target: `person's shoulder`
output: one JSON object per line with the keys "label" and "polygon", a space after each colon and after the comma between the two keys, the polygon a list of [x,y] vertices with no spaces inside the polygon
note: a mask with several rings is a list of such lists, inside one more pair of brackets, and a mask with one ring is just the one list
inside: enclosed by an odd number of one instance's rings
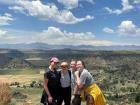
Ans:
{"label": "person's shoulder", "polygon": [[89,70],[85,69],[84,68],[83,73],[87,73],[88,71]]}
{"label": "person's shoulder", "polygon": [[59,73],[60,71],[61,73],[61,69],[60,69],[55,70]]}
{"label": "person's shoulder", "polygon": [[68,69],[68,72],[71,76],[72,73],[70,69]]}
{"label": "person's shoulder", "polygon": [[82,73],[83,75],[87,75],[89,73],[87,69],[84,69]]}
{"label": "person's shoulder", "polygon": [[67,69],[71,71],[72,71],[72,68]]}
{"label": "person's shoulder", "polygon": [[68,72],[71,72],[70,68],[69,70],[68,68]]}
{"label": "person's shoulder", "polygon": [[60,75],[61,74],[61,70],[59,69],[55,71],[57,72],[56,73]]}
{"label": "person's shoulder", "polygon": [[45,69],[45,74],[46,74],[50,73],[50,69],[48,68]]}

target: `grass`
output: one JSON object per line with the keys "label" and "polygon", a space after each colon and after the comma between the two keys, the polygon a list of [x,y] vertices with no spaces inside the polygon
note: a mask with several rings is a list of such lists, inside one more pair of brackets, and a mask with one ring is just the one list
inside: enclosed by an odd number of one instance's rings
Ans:
{"label": "grass", "polygon": [[40,102],[41,97],[43,89],[41,88],[25,88],[27,89],[21,88],[12,88],[13,93],[14,92],[16,92],[14,91],[19,92],[27,96],[27,98],[25,99],[18,99],[12,98],[12,101],[16,103],[16,105],[27,104],[27,103],[31,103],[31,105],[35,105]]}
{"label": "grass", "polygon": [[[0,69],[0,80],[3,82],[10,84],[10,83],[19,82],[21,84],[26,85],[24,84],[29,84],[33,81],[35,81],[42,80],[43,82],[43,74],[40,74],[40,70],[34,69],[28,69],[30,68],[26,69],[26,68],[24,69],[12,69],[14,70],[8,69],[3,69],[5,70]],[[18,92],[22,93],[22,94],[27,96],[27,98],[23,99],[17,99],[13,97],[12,96],[11,103],[9,104],[5,104],[8,105],[35,105],[40,102],[40,100],[42,93],[43,89],[41,88],[28,88],[28,87],[24,89],[25,88],[11,87],[11,92],[16,92],[14,91]],[[1,87],[0,90],[1,92]],[[1,99],[0,101],[1,103]],[[3,103],[2,105],[4,105]]]}
{"label": "grass", "polygon": [[28,84],[29,84],[33,81],[38,80],[42,80],[43,82],[43,74],[40,74],[40,70],[34,69],[20,69],[22,70],[18,69],[13,70],[9,69],[5,69],[7,70],[0,70],[0,80],[3,82],[11,84],[11,83],[18,82],[21,84],[25,84],[23,85]]}
{"label": "grass", "polygon": [[38,80],[43,80],[43,75],[39,74],[34,74],[36,75],[0,75],[0,80],[4,82],[6,82],[10,84],[10,83],[19,82],[21,84],[25,84],[23,85],[28,84],[29,84],[33,81]]}
{"label": "grass", "polygon": [[0,75],[26,75],[24,74],[28,75],[35,74],[39,74],[40,72],[40,70],[36,69],[0,69]]}

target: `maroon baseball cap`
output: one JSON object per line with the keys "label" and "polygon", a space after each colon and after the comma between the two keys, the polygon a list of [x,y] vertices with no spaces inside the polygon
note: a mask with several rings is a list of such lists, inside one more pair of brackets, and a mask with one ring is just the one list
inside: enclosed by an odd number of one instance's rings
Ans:
{"label": "maroon baseball cap", "polygon": [[53,62],[59,62],[59,59],[56,57],[52,57],[50,61]]}

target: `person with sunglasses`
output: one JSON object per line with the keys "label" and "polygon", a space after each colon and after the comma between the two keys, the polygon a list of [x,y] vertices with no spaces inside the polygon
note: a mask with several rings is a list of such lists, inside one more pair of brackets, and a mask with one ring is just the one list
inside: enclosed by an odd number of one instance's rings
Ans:
{"label": "person with sunglasses", "polygon": [[50,61],[50,65],[49,66],[46,70],[45,74],[44,75],[44,91],[41,99],[41,103],[43,103],[45,105],[61,105],[60,99],[59,95],[60,97],[60,76],[58,71],[57,70],[57,66],[59,62],[59,59],[55,57],[52,57]]}
{"label": "person with sunglasses", "polygon": [[62,62],[60,66],[61,67],[60,74],[61,78],[60,76],[61,90],[61,95],[60,93],[61,100],[61,104],[64,100],[64,105],[70,105],[71,101],[71,72],[68,68],[68,63],[66,62]]}

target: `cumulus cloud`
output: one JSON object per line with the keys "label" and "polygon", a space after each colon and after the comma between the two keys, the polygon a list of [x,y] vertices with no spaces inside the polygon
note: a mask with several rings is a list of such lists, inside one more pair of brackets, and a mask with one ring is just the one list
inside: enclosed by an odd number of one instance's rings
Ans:
{"label": "cumulus cloud", "polygon": [[110,29],[112,28],[105,27],[103,30],[104,32],[109,33],[114,33],[114,30]]}
{"label": "cumulus cloud", "polygon": [[[46,42],[50,44],[71,44],[69,45],[74,44],[79,44],[79,40],[81,43],[81,41],[88,40],[93,40],[95,36],[93,33],[89,32],[74,33],[65,31],[66,30],[62,31],[58,28],[56,27],[48,27],[48,28],[47,30],[43,30],[40,34],[39,32],[35,38],[35,40],[40,40],[40,42],[44,42],[44,43]],[[72,43],[75,42],[77,43]]]}
{"label": "cumulus cloud", "polygon": [[106,10],[111,14],[117,14],[118,15],[131,10],[134,8],[132,5],[130,5],[128,0],[120,0],[122,1],[121,6],[122,4],[122,8],[120,9],[116,9],[114,10],[108,7],[105,7],[105,11]]}
{"label": "cumulus cloud", "polygon": [[117,32],[122,35],[124,35],[135,36],[140,35],[140,28],[137,28],[135,24],[131,21],[129,20],[125,20],[127,21],[122,21],[121,23],[118,27],[118,28]]}
{"label": "cumulus cloud", "polygon": [[92,4],[94,4],[94,1],[92,0],[57,0],[58,2],[64,5],[66,9],[72,9],[78,7],[79,3],[79,2],[84,1],[88,2]]}
{"label": "cumulus cloud", "polygon": [[57,1],[65,6],[65,8],[70,9],[72,9],[78,7],[78,0],[59,0]]}
{"label": "cumulus cloud", "polygon": [[[135,36],[140,36],[140,27],[137,27],[133,22],[129,20],[124,20],[126,21],[122,21],[119,26],[118,25],[116,30],[110,29],[111,30],[115,32],[113,33],[116,33],[120,35],[128,36],[132,36],[137,37]],[[105,31],[108,33],[111,33],[107,31]],[[105,28],[104,27],[104,29],[105,29]]]}
{"label": "cumulus cloud", "polygon": [[24,8],[19,6],[13,6],[11,7],[7,7],[10,9],[16,11],[14,12],[19,12],[25,14],[27,13],[24,12]]}
{"label": "cumulus cloud", "polygon": [[8,13],[3,14],[5,15],[0,15],[0,26],[9,25],[9,22],[14,20],[12,17],[12,15]]}
{"label": "cumulus cloud", "polygon": [[[1,38],[0,37],[0,42],[7,43],[28,43],[39,42],[51,44],[58,45],[112,45],[112,42],[107,40],[100,40],[95,38],[95,34],[91,32],[69,32],[65,30],[61,30],[60,28],[56,27],[49,27],[45,30],[40,31],[42,32],[33,32],[29,31],[23,32],[25,31],[5,30],[8,31],[2,34],[6,34]],[[28,36],[29,35],[31,36]]]}
{"label": "cumulus cloud", "polygon": [[36,37],[33,37],[33,39],[35,42],[38,41],[45,43],[53,44],[62,45],[60,44],[67,45],[111,45],[112,43],[111,41],[103,40],[98,40],[95,38],[95,34],[91,32],[80,32],[78,33],[68,32],[65,30],[63,31],[56,27],[48,27],[48,29],[46,30],[44,30],[36,35]]}
{"label": "cumulus cloud", "polygon": [[69,24],[73,24],[87,20],[90,20],[94,18],[95,17],[91,16],[88,15],[84,17],[80,18],[75,17],[71,11],[67,10],[60,10],[55,6],[57,5],[51,4],[43,4],[40,0],[34,1],[29,1],[21,0],[17,2],[19,4],[8,8],[14,10],[17,12],[17,11],[21,13],[26,13],[26,15],[30,16],[37,17],[42,20],[53,20],[59,23]]}

